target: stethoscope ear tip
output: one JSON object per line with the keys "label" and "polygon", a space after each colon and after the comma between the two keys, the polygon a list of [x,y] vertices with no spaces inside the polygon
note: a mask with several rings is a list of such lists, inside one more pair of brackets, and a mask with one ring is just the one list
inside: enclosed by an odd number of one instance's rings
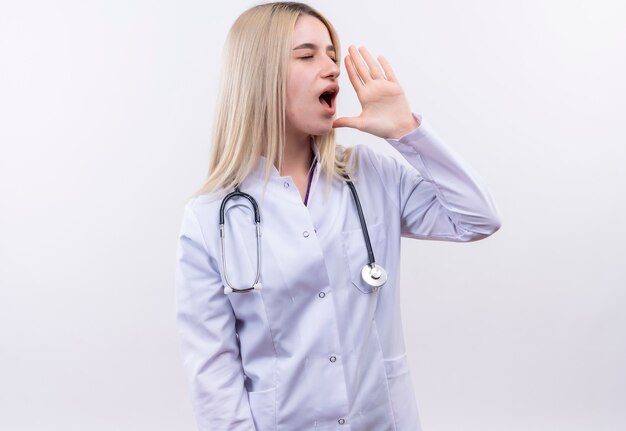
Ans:
{"label": "stethoscope ear tip", "polygon": [[262,289],[262,285],[259,281],[259,283],[254,284],[253,289],[257,290],[261,290]]}
{"label": "stethoscope ear tip", "polygon": [[224,294],[229,294],[233,292],[233,289],[227,286],[225,287],[224,288]]}

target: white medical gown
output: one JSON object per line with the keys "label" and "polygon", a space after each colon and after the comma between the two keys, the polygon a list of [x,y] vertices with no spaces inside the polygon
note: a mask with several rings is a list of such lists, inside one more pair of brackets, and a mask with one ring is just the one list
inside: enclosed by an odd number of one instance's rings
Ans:
{"label": "white medical gown", "polygon": [[[454,241],[471,241],[487,237],[500,227],[498,214],[487,191],[470,170],[429,128],[420,115],[421,126],[398,140],[387,140],[414,168],[408,167],[365,146],[356,146],[353,157],[358,159],[358,172],[352,176],[363,208],[376,261],[388,271],[388,282],[377,290],[362,282],[360,273],[368,258],[355,204],[348,186],[335,179],[328,190],[318,165],[311,183],[307,207],[291,177],[281,177],[274,168],[264,191],[263,163],[242,183],[241,190],[254,196],[261,210],[262,237],[261,290],[225,295],[218,222],[221,198],[196,197],[186,205],[180,234],[177,267],[177,319],[182,340],[182,352],[200,431],[269,430],[420,431],[419,418],[407,360],[400,317],[400,237]],[[226,204],[226,256],[230,282],[238,288],[252,285],[256,270],[256,240],[250,204],[240,197]]]}

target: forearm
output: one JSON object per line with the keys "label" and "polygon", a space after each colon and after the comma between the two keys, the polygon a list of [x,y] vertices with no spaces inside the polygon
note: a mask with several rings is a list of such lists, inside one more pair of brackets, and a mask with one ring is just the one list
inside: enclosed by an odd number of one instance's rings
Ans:
{"label": "forearm", "polygon": [[[397,140],[386,139],[419,173],[421,179],[410,192],[405,192],[403,207],[406,216],[407,236],[423,237],[428,236],[437,239],[465,241],[477,240],[490,235],[499,229],[501,224],[497,209],[489,193],[472,169],[434,133],[419,115],[415,118],[421,125]],[[428,208],[424,206],[427,201],[432,202]],[[420,224],[415,218],[419,214]],[[432,228],[424,230],[424,226]]]}

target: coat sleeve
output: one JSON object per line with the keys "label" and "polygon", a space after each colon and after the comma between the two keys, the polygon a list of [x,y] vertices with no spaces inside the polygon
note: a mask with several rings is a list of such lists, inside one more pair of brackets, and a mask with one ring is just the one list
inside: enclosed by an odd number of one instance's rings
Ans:
{"label": "coat sleeve", "polygon": [[401,218],[401,236],[414,238],[451,241],[474,241],[487,237],[498,230],[501,225],[499,214],[489,193],[469,167],[434,133],[420,115],[414,115],[421,125],[400,139],[386,139],[406,160],[410,166],[406,166],[395,160],[377,164],[377,168],[386,184],[386,188],[399,207]]}
{"label": "coat sleeve", "polygon": [[191,395],[198,424],[200,431],[239,430],[254,431],[255,429],[248,402],[235,327],[235,317],[230,303],[223,291],[223,286],[216,260],[208,251],[198,220],[189,203],[185,209],[179,238],[176,273],[177,322],[182,344],[182,353],[184,365],[190,383]]}

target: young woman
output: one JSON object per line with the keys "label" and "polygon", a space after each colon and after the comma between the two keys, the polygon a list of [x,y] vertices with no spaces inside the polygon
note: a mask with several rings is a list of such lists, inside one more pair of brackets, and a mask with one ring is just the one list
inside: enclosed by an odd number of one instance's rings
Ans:
{"label": "young woman", "polygon": [[[414,115],[388,62],[382,56],[376,61],[366,49],[350,47],[344,64],[363,109],[359,117],[335,119],[340,50],[338,36],[328,20],[307,5],[289,2],[258,5],[241,14],[232,27],[225,47],[221,89],[217,106],[208,179],[197,196],[186,205],[180,236],[177,272],[178,321],[197,420],[201,430],[351,430],[355,431],[420,430],[419,420],[404,345],[400,315],[399,283],[400,237],[470,242],[487,237],[499,228],[499,218],[488,194],[466,167],[430,130],[420,115]],[[352,151],[336,147],[333,127],[351,127],[383,138],[400,152],[412,168],[357,144]],[[255,224],[255,205],[261,222]],[[236,189],[245,195],[227,195]]]}

